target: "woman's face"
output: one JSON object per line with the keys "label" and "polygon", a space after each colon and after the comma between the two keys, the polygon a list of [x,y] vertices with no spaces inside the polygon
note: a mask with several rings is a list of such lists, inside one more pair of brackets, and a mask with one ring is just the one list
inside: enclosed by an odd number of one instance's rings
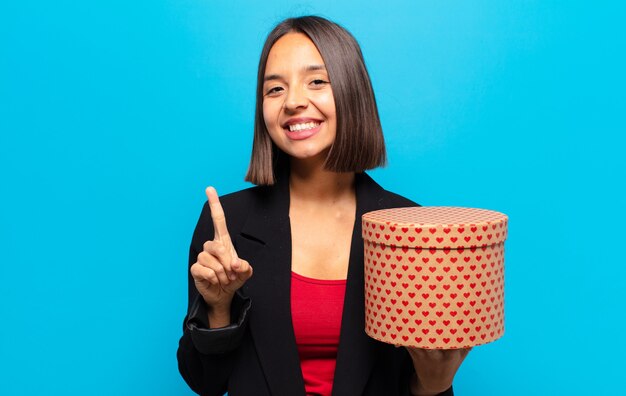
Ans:
{"label": "woman's face", "polygon": [[274,143],[283,151],[293,158],[304,159],[318,157],[325,158],[336,136],[336,120],[334,99],[325,65],[321,56],[315,45],[306,35],[299,33],[288,33],[279,39],[272,47],[267,59],[263,89],[263,115],[266,127]]}

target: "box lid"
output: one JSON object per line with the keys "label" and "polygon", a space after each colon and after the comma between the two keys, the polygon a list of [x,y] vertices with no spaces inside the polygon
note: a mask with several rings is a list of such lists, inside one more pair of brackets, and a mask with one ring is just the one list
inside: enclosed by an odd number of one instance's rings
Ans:
{"label": "box lid", "polygon": [[362,235],[365,240],[386,245],[442,249],[453,249],[485,246],[502,242],[506,239],[508,218],[504,214],[494,211],[475,208],[453,207],[407,207],[405,208],[384,209],[365,213],[362,217]]}

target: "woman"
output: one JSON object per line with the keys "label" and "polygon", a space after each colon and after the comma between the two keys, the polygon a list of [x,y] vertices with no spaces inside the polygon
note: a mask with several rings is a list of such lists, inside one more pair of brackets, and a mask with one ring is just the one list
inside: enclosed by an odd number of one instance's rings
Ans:
{"label": "woman", "polygon": [[204,207],[192,240],[190,255],[189,307],[178,352],[179,370],[191,388],[202,395],[302,395],[417,395],[452,394],[451,382],[468,350],[428,351],[415,348],[397,348],[371,339],[364,333],[363,248],[360,223],[361,214],[378,209],[416,205],[411,201],[382,189],[362,171],[385,164],[385,147],[373,92],[358,44],[346,30],[325,19],[311,16],[284,20],[268,36],[259,62],[254,142],[251,163],[246,179],[259,186],[218,198],[214,188],[207,188],[208,203]]}

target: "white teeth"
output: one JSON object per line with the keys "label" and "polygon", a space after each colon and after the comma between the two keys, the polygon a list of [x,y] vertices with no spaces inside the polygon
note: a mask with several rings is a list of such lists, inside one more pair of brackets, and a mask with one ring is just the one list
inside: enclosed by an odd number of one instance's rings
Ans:
{"label": "white teeth", "polygon": [[311,129],[316,127],[321,124],[318,122],[307,122],[309,123],[293,124],[288,126],[288,127],[291,132],[304,130]]}

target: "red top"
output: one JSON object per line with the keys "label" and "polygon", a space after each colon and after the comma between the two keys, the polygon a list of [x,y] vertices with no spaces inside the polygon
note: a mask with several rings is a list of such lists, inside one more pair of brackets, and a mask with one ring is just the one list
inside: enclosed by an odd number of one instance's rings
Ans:
{"label": "red top", "polygon": [[323,396],[331,395],[338,347],[345,290],[347,280],[324,280],[309,278],[292,272],[291,293],[291,309],[293,326],[307,395]]}

